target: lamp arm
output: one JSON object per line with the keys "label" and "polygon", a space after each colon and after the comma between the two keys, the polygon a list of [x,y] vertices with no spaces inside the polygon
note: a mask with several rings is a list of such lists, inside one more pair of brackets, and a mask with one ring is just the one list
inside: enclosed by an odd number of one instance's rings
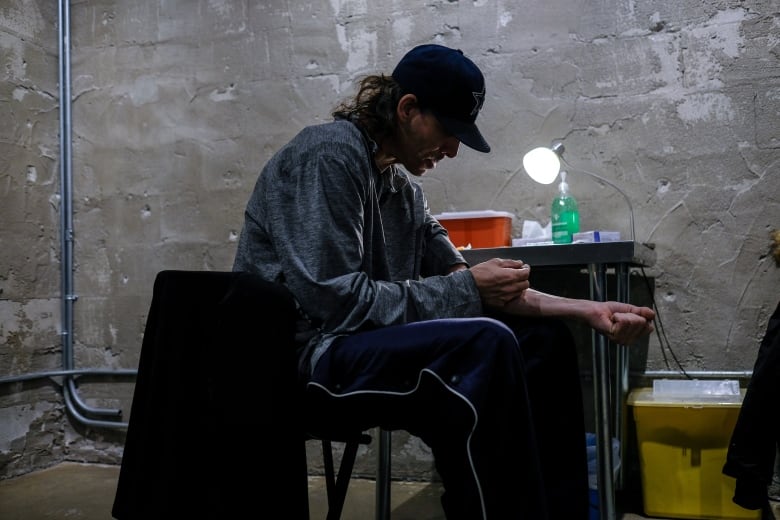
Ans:
{"label": "lamp arm", "polygon": [[570,170],[579,171],[601,182],[610,186],[623,196],[629,208],[630,222],[631,240],[635,242],[635,236],[634,213],[632,204],[627,194],[619,187],[611,181],[592,172],[571,166],[562,156],[560,156],[561,162]]}

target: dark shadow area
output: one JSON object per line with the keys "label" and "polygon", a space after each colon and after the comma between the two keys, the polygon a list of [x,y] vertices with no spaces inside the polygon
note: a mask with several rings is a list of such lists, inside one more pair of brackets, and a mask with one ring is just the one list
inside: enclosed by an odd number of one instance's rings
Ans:
{"label": "dark shadow area", "polygon": [[[626,423],[623,457],[621,464],[623,473],[622,482],[615,486],[616,508],[619,517],[625,513],[642,514],[643,508],[641,482],[641,473],[636,442],[636,431],[630,407],[626,407],[624,416]],[[532,274],[532,287],[551,294],[573,298],[590,299],[589,278],[587,269],[578,270],[570,268],[548,267],[535,267]],[[589,327],[579,322],[569,321],[567,325],[580,346],[579,357],[580,373],[587,431],[595,431],[593,391],[593,364],[592,331]],[[640,271],[633,271],[629,279],[629,302],[635,305],[653,307],[654,278],[645,278]],[[648,337],[629,348],[629,373],[643,373],[646,369],[650,337]],[[617,279],[613,271],[607,274],[607,299],[617,299]],[[611,344],[608,350],[611,370],[614,374],[616,364],[615,350]],[[629,386],[633,388],[635,381],[629,380]]]}

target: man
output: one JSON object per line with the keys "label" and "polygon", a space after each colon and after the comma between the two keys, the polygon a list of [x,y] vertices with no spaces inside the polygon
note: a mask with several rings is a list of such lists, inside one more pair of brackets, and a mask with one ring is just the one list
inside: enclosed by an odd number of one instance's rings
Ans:
{"label": "man", "polygon": [[469,267],[430,212],[421,188],[410,176],[421,176],[445,157],[456,157],[461,143],[484,153],[491,149],[474,123],[485,99],[485,81],[479,68],[460,51],[437,45],[423,45],[408,51],[390,76],[372,75],[363,79],[355,99],[336,108],[334,122],[305,128],[275,155],[263,169],[248,203],[233,270],[253,272],[289,287],[300,308],[300,363],[312,424],[364,429],[377,426],[410,431],[431,447],[445,491],[441,501],[448,519],[586,519],[588,502],[584,424],[575,345],[566,327],[552,318],[578,318],[618,342],[628,344],[652,330],[653,310],[619,303],[560,298],[530,289],[530,267],[520,261],[495,259]]}

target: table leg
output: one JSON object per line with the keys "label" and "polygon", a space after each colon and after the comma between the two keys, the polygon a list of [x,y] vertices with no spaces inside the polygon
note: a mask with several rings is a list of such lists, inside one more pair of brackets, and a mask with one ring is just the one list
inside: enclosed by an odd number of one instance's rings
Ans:
{"label": "table leg", "polygon": [[[593,347],[593,371],[597,466],[597,475],[600,520],[616,520],[615,508],[614,479],[612,470],[611,427],[609,376],[609,366],[607,352],[608,341],[605,336],[594,331],[592,335]],[[591,264],[589,267],[591,299],[597,301],[606,301],[606,267],[602,264]]]}
{"label": "table leg", "polygon": [[[620,466],[616,480],[616,489],[623,489],[624,483],[624,469],[625,465],[623,461],[627,460],[626,453],[626,431],[627,427],[626,406],[626,401],[629,390],[629,345],[616,345],[617,353],[614,383],[614,426],[614,435],[620,442]],[[616,266],[617,282],[617,301],[628,303],[630,301],[629,270],[627,264],[620,264]]]}

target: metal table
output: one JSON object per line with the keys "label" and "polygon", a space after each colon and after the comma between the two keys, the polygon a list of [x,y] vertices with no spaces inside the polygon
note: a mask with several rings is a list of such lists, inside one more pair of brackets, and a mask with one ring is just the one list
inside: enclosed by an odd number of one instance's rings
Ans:
{"label": "metal table", "polygon": [[[629,271],[631,267],[651,267],[656,261],[655,251],[647,245],[631,241],[545,245],[464,250],[464,258],[472,265],[497,257],[520,260],[534,267],[561,266],[588,267],[590,299],[596,301],[606,301],[607,287],[606,276],[608,267],[614,268],[616,276],[616,301],[629,302]],[[625,419],[624,414],[629,372],[628,347],[624,345],[617,345],[616,371],[611,375],[607,350],[608,340],[604,335],[594,332],[592,336],[593,373],[595,424],[597,443],[598,485],[601,520],[615,520],[615,481],[611,470],[613,466],[611,440],[613,436],[620,440],[621,451],[624,447]],[[610,392],[610,376],[612,376],[611,386],[614,391],[614,399]]]}
{"label": "metal table", "polygon": [[[651,267],[656,261],[655,251],[648,245],[632,241],[609,242],[470,249],[461,251],[468,264],[473,265],[496,257],[521,260],[533,267],[569,266],[588,269],[590,299],[596,301],[607,301],[607,269],[611,267],[616,271],[616,301],[629,302],[629,271],[631,267]],[[623,441],[625,425],[624,413],[626,396],[628,391],[628,346],[618,344],[615,374],[610,373],[607,351],[608,339],[595,331],[592,336],[593,350],[593,372],[595,420],[597,443],[598,485],[601,520],[615,520],[615,480],[611,469],[613,465],[611,443],[613,435],[621,440],[621,451],[625,445]],[[390,466],[391,432],[382,430],[379,437],[377,482],[376,520],[390,520]],[[615,393],[614,401],[610,393],[610,375]]]}

